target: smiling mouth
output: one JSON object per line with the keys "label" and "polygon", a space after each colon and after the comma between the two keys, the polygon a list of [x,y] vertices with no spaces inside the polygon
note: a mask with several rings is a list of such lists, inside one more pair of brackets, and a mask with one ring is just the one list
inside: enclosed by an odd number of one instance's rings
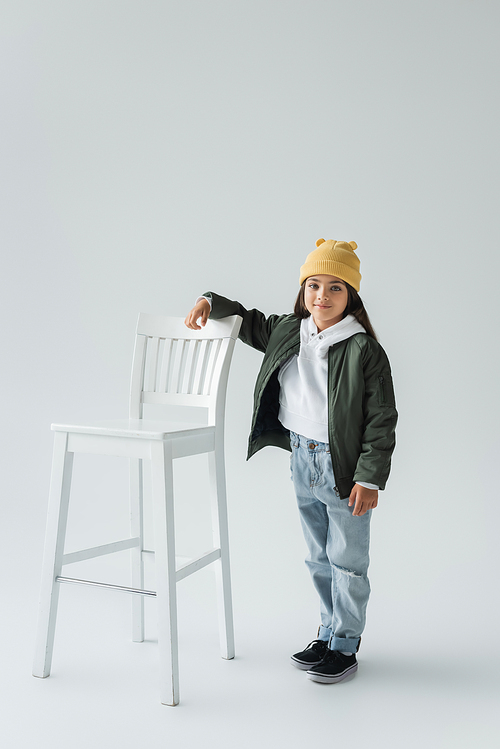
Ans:
{"label": "smiling mouth", "polygon": [[327,305],[313,305],[321,309],[328,309],[331,307]]}

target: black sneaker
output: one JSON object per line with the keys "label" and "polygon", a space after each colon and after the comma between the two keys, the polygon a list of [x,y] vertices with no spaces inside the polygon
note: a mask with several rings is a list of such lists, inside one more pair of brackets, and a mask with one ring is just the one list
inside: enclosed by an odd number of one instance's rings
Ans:
{"label": "black sneaker", "polygon": [[307,671],[307,677],[314,681],[322,683],[334,683],[342,681],[352,675],[357,671],[358,667],[356,656],[354,653],[346,656],[342,652],[328,649],[325,654],[321,662]]}
{"label": "black sneaker", "polygon": [[293,666],[302,670],[307,670],[316,665],[321,663],[328,649],[328,641],[318,640],[314,640],[303,650],[291,656],[291,662]]}

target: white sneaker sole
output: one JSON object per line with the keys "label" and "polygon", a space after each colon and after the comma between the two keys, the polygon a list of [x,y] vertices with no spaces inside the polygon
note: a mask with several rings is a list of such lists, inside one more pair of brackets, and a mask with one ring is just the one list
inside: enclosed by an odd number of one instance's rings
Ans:
{"label": "white sneaker sole", "polygon": [[356,663],[344,671],[338,674],[334,675],[326,675],[307,670],[307,678],[316,682],[323,683],[336,683],[341,681],[345,679],[354,674],[358,669],[358,664]]}

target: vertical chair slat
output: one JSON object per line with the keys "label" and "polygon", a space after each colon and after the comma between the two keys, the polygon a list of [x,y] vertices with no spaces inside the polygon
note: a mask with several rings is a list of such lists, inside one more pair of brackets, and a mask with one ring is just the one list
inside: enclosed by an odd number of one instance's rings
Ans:
{"label": "vertical chair slat", "polygon": [[196,394],[200,395],[204,394],[204,386],[205,380],[208,364],[209,359],[213,342],[212,340],[203,341],[204,347],[203,356],[200,362],[200,367],[199,372],[197,377],[197,381]]}
{"label": "vertical chair slat", "polygon": [[189,382],[191,375],[191,371],[196,341],[192,340],[185,340],[183,350],[183,361],[182,370],[179,374],[178,393],[186,394],[189,393]]}
{"label": "vertical chair slat", "polygon": [[157,368],[159,344],[159,338],[151,337],[147,339],[146,368],[146,373],[145,390],[150,391],[154,391],[155,389],[157,374]]}
{"label": "vertical chair slat", "polygon": [[178,393],[182,393],[182,384],[184,373],[186,368],[186,364],[188,349],[188,341],[184,340],[178,340],[179,352],[179,369],[174,392]]}
{"label": "vertical chair slat", "polygon": [[172,351],[172,357],[170,365],[170,372],[167,392],[176,394],[182,354],[182,342],[177,339],[173,339],[172,342],[173,346]]}
{"label": "vertical chair slat", "polygon": [[192,353],[192,357],[190,366],[189,371],[189,375],[187,385],[187,393],[192,395],[193,391],[194,385],[197,368],[197,364],[199,356],[201,345],[201,341],[195,340],[191,342]]}
{"label": "vertical chair slat", "polygon": [[159,360],[160,346],[161,342],[160,338],[155,338],[154,341],[153,355],[152,366],[152,378],[153,390],[156,391],[158,379]]}
{"label": "vertical chair slat", "polygon": [[146,346],[147,338],[143,335],[137,335],[135,344],[130,391],[129,408],[129,417],[133,419],[138,418],[142,418],[142,404],[141,393],[144,389],[144,381],[146,354]]}
{"label": "vertical chair slat", "polygon": [[163,353],[159,388],[161,392],[169,392],[170,382],[172,367],[174,347],[174,341],[170,339],[165,341]]}
{"label": "vertical chair slat", "polygon": [[159,340],[157,360],[156,364],[155,385],[155,392],[161,392],[162,384],[163,367],[164,351],[167,346],[167,340],[160,338]]}
{"label": "vertical chair slat", "polygon": [[204,390],[204,394],[210,395],[212,382],[214,373],[222,343],[222,339],[218,339],[213,341],[212,349]]}

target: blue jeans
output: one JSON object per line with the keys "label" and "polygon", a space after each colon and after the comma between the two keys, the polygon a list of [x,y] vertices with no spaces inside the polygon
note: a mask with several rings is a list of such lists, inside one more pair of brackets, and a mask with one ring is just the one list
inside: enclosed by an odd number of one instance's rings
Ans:
{"label": "blue jeans", "polygon": [[348,507],[348,499],[340,499],[335,480],[328,444],[315,441],[291,432],[291,471],[304,535],[309,552],[306,561],[315,587],[320,597],[320,620],[319,639],[329,641],[330,649],[356,653],[365,623],[366,611],[370,588],[367,572],[369,564],[369,538],[371,510],[360,516],[352,516],[354,507]]}

